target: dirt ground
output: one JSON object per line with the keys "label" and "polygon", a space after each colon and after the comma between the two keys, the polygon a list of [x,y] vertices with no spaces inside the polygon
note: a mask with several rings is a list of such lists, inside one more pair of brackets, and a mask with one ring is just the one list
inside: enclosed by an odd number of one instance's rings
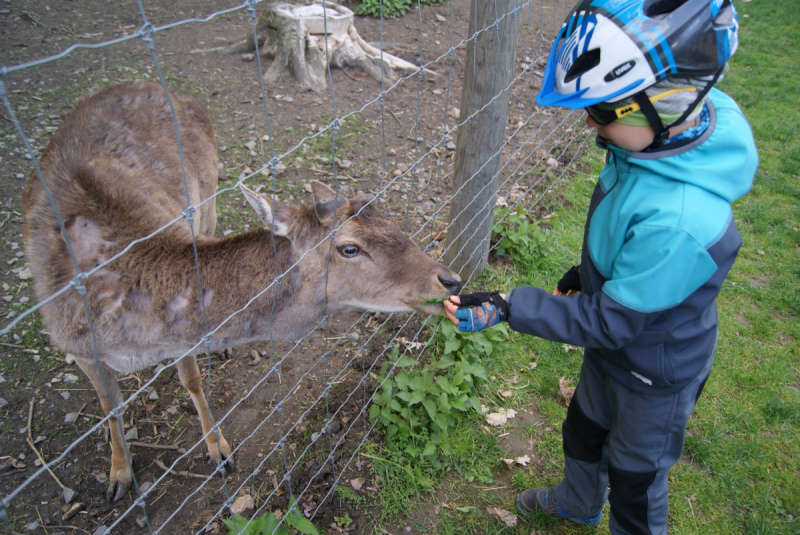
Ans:
{"label": "dirt ground", "polygon": [[[347,531],[362,532],[372,517],[337,500],[334,488],[359,479],[358,495],[377,491],[367,463],[357,453],[370,426],[363,420],[364,406],[375,387],[369,371],[391,345],[414,339],[422,320],[342,313],[295,346],[261,343],[235,348],[229,354],[198,358],[205,377],[210,377],[210,410],[235,446],[237,470],[226,478],[202,479],[211,473],[193,405],[170,366],[128,406],[124,424],[139,489],[149,489],[144,510],[133,505],[135,491],[114,504],[104,500],[110,454],[105,426],[89,433],[103,414],[88,379],[50,344],[38,314],[27,316],[0,341],[0,496],[14,493],[6,512],[12,530],[25,533],[100,533],[97,528],[114,525],[114,533],[191,533],[224,531],[219,512],[227,497],[251,496],[258,511],[287,510],[289,494],[301,495],[300,507],[316,524],[338,534],[333,519],[346,511],[354,521]],[[283,202],[306,202],[311,198],[302,186],[312,177],[350,192],[379,190],[382,184],[417,162],[413,183],[410,173],[386,188],[382,210],[407,225],[417,242],[437,257],[442,245],[429,240],[446,226],[449,208],[431,218],[451,192],[455,144],[429,152],[442,136],[445,119],[450,128],[457,120],[466,49],[463,44],[454,51],[451,66],[447,50],[468,37],[469,1],[429,6],[392,20],[356,19],[357,30],[368,43],[384,42],[387,51],[415,64],[438,59],[421,80],[415,75],[386,93],[384,114],[379,103],[380,83],[355,70],[332,69],[332,90],[313,94],[287,78],[266,87],[269,124],[265,118],[257,64],[252,57],[196,52],[233,42],[246,34],[251,22],[244,9],[156,33],[152,40],[159,68],[171,89],[191,94],[206,106],[214,124],[220,162],[220,189],[229,187],[241,176],[262,168],[273,155],[283,155],[274,191]],[[136,38],[99,48],[75,50],[61,58],[2,76],[14,113],[37,156],[81,94],[118,81],[159,78],[145,42]],[[135,1],[4,0],[0,5],[0,63],[8,67],[56,55],[77,43],[101,43],[137,33],[143,22]],[[23,248],[21,194],[32,163],[5,107],[0,110],[0,259],[7,264],[0,272],[0,327],[6,326],[34,304]],[[552,114],[533,110],[536,76],[528,75],[515,82],[509,109],[508,133],[520,127],[522,134],[505,148],[504,161],[518,149],[499,179],[545,166],[568,168],[575,151],[565,146],[574,136]],[[539,6],[524,12],[515,73],[545,54],[556,20],[563,20],[563,7]],[[148,21],[156,27],[191,18],[202,18],[236,4],[209,0],[145,1]],[[217,236],[248,230],[256,223],[237,190],[219,196]],[[130,396],[161,370],[157,367],[121,378],[123,392]],[[311,137],[335,117],[345,117],[333,148],[330,133]],[[48,462],[63,455],[51,474],[41,473],[36,451]],[[248,185],[271,191],[272,177],[256,175]],[[531,174],[528,180],[545,175],[544,186],[563,172]],[[540,188],[522,194],[528,204],[543,192]],[[67,505],[61,485],[78,493]],[[280,375],[269,372],[279,362]],[[336,177],[330,156],[337,158]],[[271,59],[263,57],[262,71]]]}

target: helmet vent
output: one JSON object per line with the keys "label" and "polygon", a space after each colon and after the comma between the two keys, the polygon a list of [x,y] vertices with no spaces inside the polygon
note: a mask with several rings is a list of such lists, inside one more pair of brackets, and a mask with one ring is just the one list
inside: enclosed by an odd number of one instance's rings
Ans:
{"label": "helmet vent", "polygon": [[687,2],[689,0],[648,0],[643,7],[643,12],[647,17],[654,18],[660,15],[669,14]]}
{"label": "helmet vent", "polygon": [[589,71],[599,65],[601,53],[599,48],[597,49],[589,50],[579,56],[572,65],[567,72],[564,79],[564,83],[568,83]]}

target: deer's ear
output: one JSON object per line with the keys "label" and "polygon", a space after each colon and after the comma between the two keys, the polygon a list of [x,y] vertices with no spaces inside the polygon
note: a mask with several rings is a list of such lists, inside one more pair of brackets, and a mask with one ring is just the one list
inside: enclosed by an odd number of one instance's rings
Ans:
{"label": "deer's ear", "polygon": [[254,210],[266,229],[270,230],[276,235],[287,237],[289,231],[286,219],[286,212],[284,207],[268,198],[253,191],[240,183],[240,189],[248,202]]}
{"label": "deer's ear", "polygon": [[319,220],[322,221],[334,216],[340,208],[346,208],[339,216],[345,218],[352,215],[352,208],[349,200],[335,193],[331,188],[320,182],[312,180],[310,184],[315,202],[315,211]]}

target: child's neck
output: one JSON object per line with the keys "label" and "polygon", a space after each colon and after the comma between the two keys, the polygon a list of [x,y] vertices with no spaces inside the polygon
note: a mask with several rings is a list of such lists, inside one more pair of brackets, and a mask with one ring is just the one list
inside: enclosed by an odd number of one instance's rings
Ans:
{"label": "child's neck", "polygon": [[669,128],[669,139],[673,138],[685,131],[698,125],[699,123],[699,117],[695,117],[695,118],[691,120]]}

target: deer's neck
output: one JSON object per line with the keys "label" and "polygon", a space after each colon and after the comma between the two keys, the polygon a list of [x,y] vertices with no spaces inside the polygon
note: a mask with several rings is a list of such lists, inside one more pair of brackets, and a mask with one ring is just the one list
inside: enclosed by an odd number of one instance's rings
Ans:
{"label": "deer's neck", "polygon": [[[253,340],[287,340],[300,338],[323,313],[322,304],[313,298],[313,288],[309,287],[302,261],[298,266],[289,241],[281,237],[274,237],[263,228],[233,237],[199,243],[197,251],[198,262],[203,288],[203,301],[209,328],[215,330],[213,338],[221,348]],[[183,308],[196,324],[202,313],[196,279],[189,275],[193,306],[188,304]],[[194,252],[190,249],[190,263],[196,272]],[[172,311],[167,303],[167,311]]]}

